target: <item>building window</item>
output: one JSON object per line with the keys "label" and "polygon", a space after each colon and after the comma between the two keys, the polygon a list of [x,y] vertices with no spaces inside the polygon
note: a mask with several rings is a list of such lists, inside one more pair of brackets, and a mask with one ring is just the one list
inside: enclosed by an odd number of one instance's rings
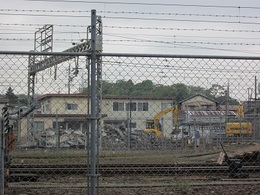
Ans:
{"label": "building window", "polygon": [[137,110],[137,106],[136,102],[131,102],[133,103],[126,103],[126,111],[130,111],[130,107],[131,109],[131,111],[136,111]]}
{"label": "building window", "polygon": [[44,122],[34,121],[33,126],[33,131],[43,131],[44,129]]}
{"label": "building window", "polygon": [[54,121],[53,124],[53,129],[54,129],[58,128],[59,130],[64,129],[66,129],[66,125],[65,122],[61,122],[57,121],[58,122]]}
{"label": "building window", "polygon": [[202,109],[208,111],[212,110],[212,106],[210,105],[202,105]]}
{"label": "building window", "polygon": [[113,111],[124,111],[124,103],[120,102],[113,102]]}
{"label": "building window", "polygon": [[49,104],[43,104],[42,107],[42,111],[43,113],[47,113],[51,111],[50,110]]}
{"label": "building window", "polygon": [[194,105],[187,105],[186,108],[188,111],[195,111],[196,110],[196,106]]}
{"label": "building window", "polygon": [[130,103],[126,103],[125,104],[122,102],[113,102],[113,111],[130,111],[130,105],[131,103],[131,111],[148,111],[148,103],[144,102],[145,103],[138,103],[134,102]]}
{"label": "building window", "polygon": [[161,109],[164,110],[164,109],[172,107],[172,103],[161,103]]}
{"label": "building window", "polygon": [[141,111],[148,111],[148,103],[138,103],[137,107],[138,109],[136,110]]}
{"label": "building window", "polygon": [[77,104],[67,103],[65,105],[65,110],[77,110],[78,106]]}

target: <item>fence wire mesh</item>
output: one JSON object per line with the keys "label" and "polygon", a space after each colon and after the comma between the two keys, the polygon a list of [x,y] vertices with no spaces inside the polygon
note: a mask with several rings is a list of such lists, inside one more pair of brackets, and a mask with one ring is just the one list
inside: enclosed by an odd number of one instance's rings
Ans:
{"label": "fence wire mesh", "polygon": [[[183,190],[195,181],[202,184],[231,182],[243,178],[242,183],[248,182],[249,178],[257,183],[259,176],[259,98],[258,83],[260,58],[248,58],[196,56],[173,56],[106,54],[99,54],[102,70],[96,81],[102,83],[101,88],[97,83],[97,94],[90,94],[90,57],[79,53],[68,56],[60,55],[32,56],[41,60],[51,57],[67,59],[34,73],[30,66],[31,54],[1,54],[0,56],[1,70],[1,108],[8,106],[10,123],[8,132],[1,134],[7,143],[1,151],[1,160],[8,172],[1,170],[1,176],[5,175],[6,193],[25,192],[30,190],[35,194],[68,192],[80,194],[88,193],[90,186],[91,144],[90,119],[91,95],[98,95],[100,89],[102,93],[102,101],[93,105],[102,111],[96,128],[98,139],[98,158],[96,172],[99,176],[97,187],[100,194],[110,193],[113,188],[117,188],[119,194],[129,194],[129,187],[141,189],[152,188],[178,186]],[[140,190],[139,193],[158,193]],[[29,187],[24,187],[24,181]]]}

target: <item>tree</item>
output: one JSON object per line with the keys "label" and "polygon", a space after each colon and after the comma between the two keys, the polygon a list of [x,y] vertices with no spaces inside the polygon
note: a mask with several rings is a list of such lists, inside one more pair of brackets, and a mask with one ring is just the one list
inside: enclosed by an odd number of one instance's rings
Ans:
{"label": "tree", "polygon": [[[150,80],[145,80],[135,84],[133,82],[131,79],[127,81],[122,79],[123,80],[117,80],[115,83],[103,80],[102,83],[102,95],[107,96],[132,96],[155,97],[172,97],[174,102],[178,102],[196,94],[202,94],[217,101],[222,104],[225,103],[226,97],[226,92],[223,86],[217,84],[213,84],[209,89],[204,88],[200,86],[196,86],[186,85],[182,83],[176,83],[172,85],[165,85],[152,83],[154,82]],[[229,97],[229,101],[230,105],[233,104],[237,104],[237,100]],[[83,93],[88,92],[86,88]]]}
{"label": "tree", "polygon": [[178,102],[190,96],[190,92],[188,88],[185,84],[181,83],[179,83],[172,85],[172,86],[175,92],[175,96],[176,102]]}
{"label": "tree", "polygon": [[14,104],[16,104],[18,99],[18,98],[14,93],[12,88],[10,87],[9,87],[5,95],[5,96],[9,101],[9,103]]}
{"label": "tree", "polygon": [[217,84],[213,84],[211,88],[209,90],[211,95],[217,98],[218,97],[226,96],[225,95],[225,90],[223,86]]}
{"label": "tree", "polygon": [[17,101],[17,102],[19,105],[19,106],[23,105],[27,105],[28,101],[28,99],[27,95],[23,94],[21,94],[17,95],[18,100]]}

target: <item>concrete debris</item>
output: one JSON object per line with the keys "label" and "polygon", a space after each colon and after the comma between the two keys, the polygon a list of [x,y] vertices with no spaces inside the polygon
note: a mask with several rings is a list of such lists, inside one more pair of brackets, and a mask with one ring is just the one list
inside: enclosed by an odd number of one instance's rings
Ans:
{"label": "concrete debris", "polygon": [[[35,132],[31,135],[33,140],[30,144],[30,146],[35,147],[58,147],[58,146],[62,148],[67,147],[82,147],[86,148],[88,139],[86,134],[79,130],[71,130],[73,129],[65,130],[59,130],[59,136],[56,129],[47,129],[44,131],[39,131]],[[130,139],[129,137],[130,133],[126,127],[122,124],[118,125],[109,124],[105,124],[103,129],[101,131],[100,138],[101,138],[100,142],[104,145],[108,146],[114,146],[116,145],[125,148],[127,145]],[[141,133],[135,132],[131,132],[131,142],[138,144],[142,144],[145,140],[145,136]]]}
{"label": "concrete debris", "polygon": [[33,140],[34,140],[31,146],[42,147],[58,147],[58,146],[62,148],[67,147],[81,147],[85,146],[87,140],[87,136],[79,130],[59,130],[59,136],[56,130],[57,129],[47,129],[44,131],[40,132],[36,132],[32,134]]}

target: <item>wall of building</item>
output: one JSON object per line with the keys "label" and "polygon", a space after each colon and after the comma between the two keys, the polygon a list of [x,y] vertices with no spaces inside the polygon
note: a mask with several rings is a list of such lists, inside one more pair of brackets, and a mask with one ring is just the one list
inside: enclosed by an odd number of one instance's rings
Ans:
{"label": "wall of building", "polygon": [[200,95],[196,96],[184,102],[182,102],[182,106],[181,109],[184,110],[216,110],[216,102],[212,101],[209,99],[202,96],[198,96]]}

